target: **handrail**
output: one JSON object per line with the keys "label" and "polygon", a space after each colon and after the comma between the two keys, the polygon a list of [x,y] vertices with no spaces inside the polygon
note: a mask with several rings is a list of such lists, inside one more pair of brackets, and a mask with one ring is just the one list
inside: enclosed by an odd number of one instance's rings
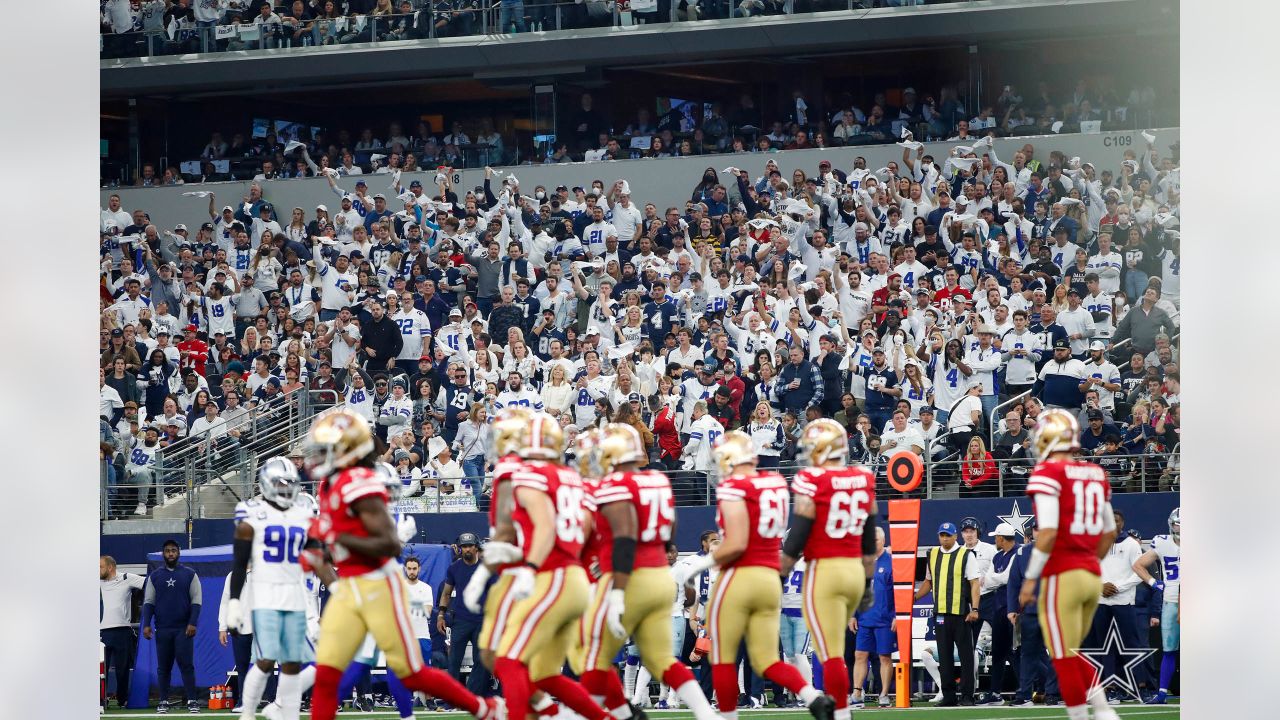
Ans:
{"label": "handrail", "polygon": [[993,446],[996,433],[997,422],[996,421],[997,413],[1004,407],[1014,404],[1025,397],[1030,395],[1032,391],[1029,389],[994,407],[989,418],[989,433],[988,448]]}

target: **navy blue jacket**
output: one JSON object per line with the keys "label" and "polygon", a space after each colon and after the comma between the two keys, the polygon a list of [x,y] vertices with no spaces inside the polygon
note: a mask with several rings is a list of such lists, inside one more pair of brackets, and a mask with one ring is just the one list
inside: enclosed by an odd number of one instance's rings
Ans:
{"label": "navy blue jacket", "polygon": [[[1018,596],[1025,578],[1025,573],[1034,544],[1028,540],[1012,554],[1012,566],[1009,573],[1009,579],[1006,589],[1006,607],[1010,610],[1018,607]],[[1023,614],[1035,615],[1037,611],[1036,602],[1033,601],[1021,610]],[[1039,585],[1037,581],[1036,592],[1038,598]]]}
{"label": "navy blue jacket", "polygon": [[[1016,590],[1013,594],[1013,604],[1009,602],[1009,593],[997,590],[992,592],[991,617],[986,617],[985,611],[983,619],[990,621],[995,618],[1003,618],[1008,612],[1010,606],[1016,607]],[[997,552],[992,559],[992,571],[1001,572],[1013,562],[1020,548],[1016,547],[1006,552]],[[1012,585],[1012,570],[1010,570],[1010,588]],[[1018,590],[1022,581],[1020,576]],[[982,610],[986,610],[985,606]]]}
{"label": "navy blue jacket", "polygon": [[163,565],[148,575],[144,589],[144,601],[140,625],[148,627],[154,617],[156,629],[185,629],[187,625],[197,626],[202,602],[202,593],[199,577],[192,568],[180,564],[171,570]]}

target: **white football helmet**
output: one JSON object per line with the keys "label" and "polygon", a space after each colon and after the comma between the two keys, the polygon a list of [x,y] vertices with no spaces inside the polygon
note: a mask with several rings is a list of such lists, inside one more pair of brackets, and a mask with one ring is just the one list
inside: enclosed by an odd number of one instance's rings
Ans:
{"label": "white football helmet", "polygon": [[1168,526],[1170,534],[1174,541],[1180,544],[1180,507],[1174,509],[1168,517]]}
{"label": "white football helmet", "polygon": [[258,482],[260,491],[264,499],[276,506],[285,509],[292,507],[301,491],[301,483],[298,471],[293,462],[284,457],[275,457],[266,461],[261,467],[258,474]]}

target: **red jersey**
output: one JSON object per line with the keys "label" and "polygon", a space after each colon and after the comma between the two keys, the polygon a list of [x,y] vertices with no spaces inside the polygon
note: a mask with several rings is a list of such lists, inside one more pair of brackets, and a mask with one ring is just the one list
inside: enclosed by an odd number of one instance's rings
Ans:
{"label": "red jersey", "polygon": [[[570,468],[541,461],[528,461],[510,476],[514,490],[529,488],[544,493],[551,499],[555,509],[555,530],[553,547],[539,570],[549,570],[576,565],[580,566],[585,536],[584,486],[578,473]],[[517,501],[512,514],[519,547],[527,552],[534,533],[533,522],[527,511]]]}
{"label": "red jersey", "polygon": [[1036,465],[1028,482],[1027,494],[1033,497],[1042,494],[1058,498],[1057,539],[1041,576],[1055,575],[1074,569],[1084,569],[1096,575],[1101,575],[1100,563],[1096,553],[1104,526],[1103,509],[1109,502],[1111,491],[1104,469],[1095,463],[1071,460],[1042,462]]}
{"label": "red jersey", "polygon": [[205,342],[196,339],[189,341],[185,340],[176,344],[180,353],[187,353],[182,363],[182,368],[192,368],[199,376],[204,376],[210,349]]}
{"label": "red jersey", "polygon": [[[629,503],[635,510],[637,521],[637,540],[635,568],[667,567],[665,544],[671,539],[675,517],[675,502],[669,480],[663,473],[654,471],[614,472],[603,478],[593,495],[594,503],[597,507],[617,502]],[[597,510],[597,527],[603,526],[612,541],[612,534],[605,521]],[[602,564],[603,571],[612,571],[611,555]]]}
{"label": "red jersey", "polygon": [[[749,476],[735,475],[722,479],[716,490],[718,503],[744,501],[748,516],[748,539],[746,549],[738,559],[724,568],[740,566],[761,566],[780,571],[780,551],[782,538],[787,530],[790,498],[787,481],[777,473],[765,472]],[[717,522],[722,538],[724,534],[723,516],[718,506],[717,513]]]}
{"label": "red jersey", "polygon": [[[496,533],[499,486],[510,481],[512,473],[518,471],[523,465],[523,461],[517,455],[509,454],[501,458],[495,463],[491,498],[488,513],[488,517],[490,528],[489,533],[492,538]],[[505,569],[521,565],[520,561],[498,565],[494,571],[495,575]]]}
{"label": "red jersey", "polygon": [[350,508],[359,499],[372,496],[380,497],[385,503],[389,500],[386,488],[371,468],[353,467],[341,471],[321,483],[317,496],[320,508],[320,514],[313,526],[313,535],[327,546],[333,558],[335,567],[341,577],[354,577],[377,570],[393,559],[388,557],[368,557],[351,551],[336,543],[338,534],[347,533],[361,537],[370,536],[364,525]]}
{"label": "red jersey", "polygon": [[799,471],[791,487],[796,494],[808,497],[814,502],[816,510],[812,530],[803,551],[805,559],[862,556],[861,539],[865,524],[875,499],[875,476],[863,467],[806,468]]}
{"label": "red jersey", "polygon": [[968,300],[972,299],[971,293],[967,290],[957,285],[953,288],[944,287],[938,290],[934,295],[933,304],[944,309],[950,309],[955,303],[955,297],[962,297]]}
{"label": "red jersey", "polygon": [[600,487],[600,480],[584,480],[584,513],[590,513],[594,518],[592,532],[586,536],[581,557],[590,577],[594,583],[603,573],[612,571],[611,558],[613,537],[610,526],[600,515],[595,496]]}

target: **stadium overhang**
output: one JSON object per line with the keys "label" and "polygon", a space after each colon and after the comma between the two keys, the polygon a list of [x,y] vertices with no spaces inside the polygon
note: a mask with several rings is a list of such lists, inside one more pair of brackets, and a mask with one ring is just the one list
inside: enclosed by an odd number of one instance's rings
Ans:
{"label": "stadium overhang", "polygon": [[478,79],[490,82],[508,79],[550,78],[581,73],[584,67],[627,67],[748,58],[807,56],[931,45],[980,45],[985,42],[1032,41],[1039,39],[1124,34],[1141,42],[1143,36],[1177,35],[1179,17],[1177,0],[981,0],[906,8],[886,8],[644,26],[597,28],[546,34],[497,35],[413,41],[106,60],[100,63],[100,86],[103,99],[158,95],[179,96],[214,92],[254,94],[378,81]]}

